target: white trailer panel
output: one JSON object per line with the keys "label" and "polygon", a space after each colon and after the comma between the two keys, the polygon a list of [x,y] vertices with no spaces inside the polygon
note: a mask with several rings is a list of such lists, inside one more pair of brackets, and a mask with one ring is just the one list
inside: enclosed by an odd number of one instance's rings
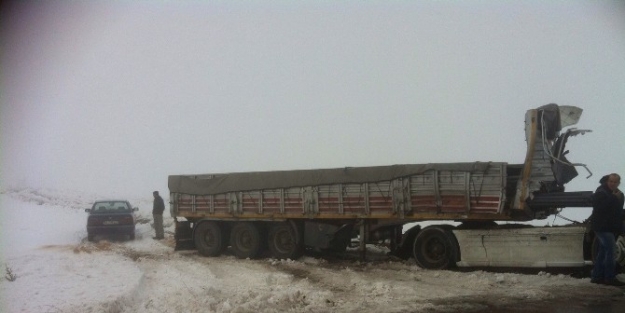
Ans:
{"label": "white trailer panel", "polygon": [[534,267],[542,268],[547,267],[581,267],[585,265],[583,250],[585,227],[575,226],[565,227],[536,227],[504,229],[466,230],[452,230],[459,243],[461,258],[457,265],[461,267]]}

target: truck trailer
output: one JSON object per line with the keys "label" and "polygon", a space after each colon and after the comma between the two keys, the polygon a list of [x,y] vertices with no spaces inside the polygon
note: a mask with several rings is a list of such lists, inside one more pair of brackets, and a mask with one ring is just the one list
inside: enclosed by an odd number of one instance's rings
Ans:
{"label": "truck trailer", "polygon": [[[582,108],[549,104],[525,112],[526,155],[522,164],[511,164],[504,162],[483,162],[404,164],[383,166],[182,175],[170,175],[168,181],[171,214],[175,221],[176,247],[191,246],[204,256],[218,256],[229,247],[237,258],[257,258],[267,254],[276,259],[297,259],[308,249],[342,253],[355,238],[364,254],[367,243],[387,242],[391,254],[405,258],[413,258],[420,267],[428,269],[442,269],[455,266],[538,267],[582,267],[592,263],[594,237],[584,224],[554,227],[535,227],[512,222],[524,222],[547,218],[567,207],[591,207],[592,191],[566,192],[564,186],[578,175],[577,168],[583,168],[592,175],[586,165],[568,161],[565,147],[569,138],[591,132],[571,127],[580,120]],[[616,260],[625,266],[625,239],[621,236],[617,242]],[[432,224],[422,228],[417,222]],[[455,221],[455,226],[444,221]],[[406,225],[415,225],[405,230]]]}

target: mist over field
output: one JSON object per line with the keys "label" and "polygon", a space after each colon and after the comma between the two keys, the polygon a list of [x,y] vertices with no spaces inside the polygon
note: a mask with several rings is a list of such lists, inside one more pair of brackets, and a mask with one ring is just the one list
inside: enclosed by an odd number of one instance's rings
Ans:
{"label": "mist over field", "polygon": [[[615,172],[625,176],[625,112],[625,4],[621,1],[427,1],[409,2],[367,1],[257,1],[233,2],[174,1],[9,1],[0,6],[0,34],[3,50],[0,56],[0,269],[12,269],[18,280],[0,282],[0,312],[155,312],[159,311],[238,312],[418,311],[456,312],[506,308],[526,300],[539,308],[550,299],[572,303],[587,296],[603,301],[614,294],[585,280],[565,275],[474,272],[425,271],[410,262],[328,264],[324,259],[309,256],[297,261],[237,260],[231,255],[208,259],[173,251],[173,219],[166,213],[167,241],[154,242],[150,222],[139,224],[137,241],[86,243],[85,208],[100,198],[126,198],[138,206],[145,221],[151,219],[152,191],[157,190],[167,199],[169,175],[463,162],[492,162],[524,163],[526,149],[524,121],[525,111],[550,103],[580,107],[584,110],[577,128],[593,131],[569,139],[567,159],[587,165],[593,175],[579,166],[579,176],[566,185],[567,191],[594,191],[602,175]],[[588,218],[591,208],[566,208],[561,215],[576,222]],[[571,221],[553,216],[534,225],[566,224]]]}

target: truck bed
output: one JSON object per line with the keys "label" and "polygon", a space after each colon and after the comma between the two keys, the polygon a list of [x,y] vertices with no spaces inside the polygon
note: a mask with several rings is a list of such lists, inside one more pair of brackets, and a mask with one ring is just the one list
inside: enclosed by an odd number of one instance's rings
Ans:
{"label": "truck bed", "polygon": [[431,219],[467,218],[471,219],[502,220],[508,219],[505,211],[509,209],[511,200],[507,195],[514,192],[515,185],[509,182],[518,180],[521,166],[498,162],[476,162],[472,163],[422,164],[306,170],[169,176],[169,187],[176,216],[223,218],[240,217],[264,219],[319,218]]}

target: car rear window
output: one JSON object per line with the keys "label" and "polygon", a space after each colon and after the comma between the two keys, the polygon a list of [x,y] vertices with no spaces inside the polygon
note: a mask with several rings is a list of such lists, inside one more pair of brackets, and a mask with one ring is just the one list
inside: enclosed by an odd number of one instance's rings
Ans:
{"label": "car rear window", "polygon": [[98,212],[122,211],[127,211],[131,210],[127,202],[115,201],[110,201],[106,202],[96,202],[93,207],[93,211],[97,213]]}

